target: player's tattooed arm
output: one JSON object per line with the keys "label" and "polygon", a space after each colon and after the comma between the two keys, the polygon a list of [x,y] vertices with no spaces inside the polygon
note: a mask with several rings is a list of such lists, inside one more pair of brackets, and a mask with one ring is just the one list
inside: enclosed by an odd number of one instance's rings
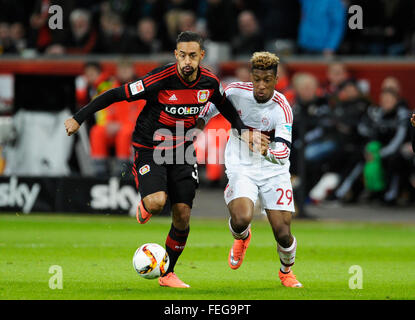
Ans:
{"label": "player's tattooed arm", "polygon": [[121,101],[126,100],[125,90],[122,85],[121,87],[114,88],[107,91],[98,96],[85,106],[76,113],[73,117],[66,120],[65,122],[65,126],[68,136],[69,136],[76,132],[79,128],[82,123],[90,116],[96,112],[107,107],[113,103]]}

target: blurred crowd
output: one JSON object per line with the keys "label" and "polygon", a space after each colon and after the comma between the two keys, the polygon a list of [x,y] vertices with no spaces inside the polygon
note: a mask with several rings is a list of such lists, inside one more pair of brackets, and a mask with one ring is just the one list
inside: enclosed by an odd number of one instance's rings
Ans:
{"label": "blurred crowd", "polygon": [[[131,140],[137,117],[145,105],[145,100],[140,100],[131,102],[123,101],[113,104],[106,108],[95,113],[95,116],[88,119],[85,124],[89,133],[90,155],[92,159],[92,167],[96,176],[120,176],[131,169],[132,151]],[[122,85],[137,79],[132,61],[127,60],[123,60],[118,63],[115,74],[111,74],[104,71],[99,63],[95,62],[87,62],[84,69],[84,74],[78,77],[76,89],[77,102],[79,107],[84,106],[97,96],[108,90]]]}
{"label": "blurred crowd", "polygon": [[[335,54],[362,55],[415,55],[415,5],[413,0],[291,0],[96,0],[26,0],[22,1],[8,0],[0,0],[0,54],[92,54],[149,54],[169,52],[174,48],[177,34],[184,30],[198,31],[210,43],[217,44],[232,58],[242,55],[249,55],[256,51],[265,50],[287,55],[292,54],[323,54],[328,57]],[[353,5],[358,5],[362,8],[363,29],[350,29],[348,23],[353,14],[348,12],[348,8]],[[55,12],[49,13],[49,8],[54,5],[60,5],[63,13],[63,29],[50,29],[49,20]]]}
{"label": "blurred crowd", "polygon": [[375,201],[391,205],[412,203],[415,199],[415,160],[410,137],[410,108],[401,93],[401,85],[395,77],[386,77],[382,82],[379,96],[372,100],[368,95],[366,82],[355,79],[342,62],[334,62],[328,65],[326,82],[321,83],[310,73],[297,73],[293,75],[291,83],[295,93],[291,102],[294,114],[293,151],[291,158],[293,174],[301,177],[299,169],[302,154],[304,155],[305,169],[303,176],[308,201],[316,203],[323,201],[357,202],[362,200]]}

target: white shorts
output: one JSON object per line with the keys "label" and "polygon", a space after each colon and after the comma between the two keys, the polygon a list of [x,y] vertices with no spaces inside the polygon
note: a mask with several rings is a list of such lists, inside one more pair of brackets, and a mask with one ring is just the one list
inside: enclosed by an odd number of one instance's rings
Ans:
{"label": "white shorts", "polygon": [[259,195],[262,203],[262,213],[265,213],[264,209],[275,210],[279,210],[295,212],[293,192],[289,173],[284,174],[261,180],[259,180],[254,177],[250,177],[244,174],[233,172],[227,172],[228,178],[229,180],[224,192],[224,198],[227,205],[233,200],[237,198],[246,197],[252,200],[255,205]]}

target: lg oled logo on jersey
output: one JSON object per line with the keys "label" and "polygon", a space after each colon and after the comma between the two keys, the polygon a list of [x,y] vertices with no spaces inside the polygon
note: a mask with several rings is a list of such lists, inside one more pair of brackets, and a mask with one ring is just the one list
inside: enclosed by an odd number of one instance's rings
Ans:
{"label": "lg oled logo on jersey", "polygon": [[147,164],[143,166],[139,169],[139,173],[142,175],[143,175],[149,172],[150,170],[150,166]]}
{"label": "lg oled logo on jersey", "polygon": [[209,90],[199,90],[197,94],[198,102],[200,103],[204,103],[208,101],[209,95]]}
{"label": "lg oled logo on jersey", "polygon": [[166,106],[165,110],[166,112],[171,114],[186,115],[196,115],[198,114],[203,110],[204,106],[198,107],[172,107]]}

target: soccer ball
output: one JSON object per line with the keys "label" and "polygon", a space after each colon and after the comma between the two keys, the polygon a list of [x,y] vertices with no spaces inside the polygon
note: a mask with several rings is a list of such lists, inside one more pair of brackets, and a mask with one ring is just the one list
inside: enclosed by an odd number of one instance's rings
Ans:
{"label": "soccer ball", "polygon": [[147,243],[138,248],[135,253],[132,260],[134,268],[140,276],[146,279],[154,279],[164,275],[167,270],[169,266],[169,258],[167,253],[165,249],[159,245],[155,243]]}

